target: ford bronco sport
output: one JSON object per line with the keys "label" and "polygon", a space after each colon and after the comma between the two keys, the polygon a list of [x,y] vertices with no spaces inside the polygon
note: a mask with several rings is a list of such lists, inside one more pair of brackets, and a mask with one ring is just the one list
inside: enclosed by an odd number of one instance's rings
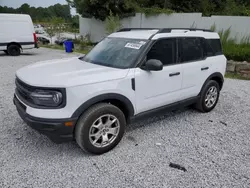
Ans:
{"label": "ford bronco sport", "polygon": [[39,62],[20,69],[16,73],[16,88],[14,96],[14,103],[20,116],[27,124],[41,133],[47,135],[53,142],[60,143],[67,141],[75,140],[83,150],[95,154],[101,154],[107,152],[116,146],[122,138],[127,123],[149,114],[162,112],[185,106],[194,105],[200,112],[209,112],[216,107],[223,84],[226,67],[226,59],[222,51],[220,39],[218,34],[207,30],[197,29],[148,29],[126,28],[110,35],[102,40],[85,56]]}

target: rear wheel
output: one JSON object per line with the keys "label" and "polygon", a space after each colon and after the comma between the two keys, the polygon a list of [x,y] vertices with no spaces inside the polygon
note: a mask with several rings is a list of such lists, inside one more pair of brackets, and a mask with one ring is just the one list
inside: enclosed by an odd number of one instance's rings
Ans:
{"label": "rear wheel", "polygon": [[101,103],[93,106],[88,109],[80,118],[77,123],[75,131],[75,135],[76,141],[81,148],[86,151],[93,154],[102,154],[107,152],[114,148],[118,144],[122,138],[125,130],[126,122],[125,117],[123,113],[120,109],[113,105],[105,103]]}
{"label": "rear wheel", "polygon": [[220,87],[218,83],[219,82],[213,81],[215,80],[211,80],[206,83],[201,92],[200,98],[197,103],[195,108],[202,112],[209,112],[213,110],[217,104],[219,99],[220,91]]}
{"label": "rear wheel", "polygon": [[20,47],[17,45],[13,44],[9,46],[8,47],[7,51],[9,55],[14,56],[19,56],[21,52]]}

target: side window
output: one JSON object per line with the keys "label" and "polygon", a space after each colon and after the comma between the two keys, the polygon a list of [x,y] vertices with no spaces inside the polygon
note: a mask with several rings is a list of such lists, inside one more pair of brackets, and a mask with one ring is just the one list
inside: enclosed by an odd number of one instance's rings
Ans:
{"label": "side window", "polygon": [[170,38],[172,39],[162,39],[158,41],[153,45],[151,49],[148,53],[147,56],[147,60],[151,59],[155,59],[159,60],[163,63],[164,67],[165,65],[169,65],[175,63],[176,55],[176,49],[175,51],[176,45],[176,39]]}
{"label": "side window", "polygon": [[207,39],[206,42],[206,46],[207,56],[214,56],[223,54],[222,51],[221,42],[220,44],[220,39]]}
{"label": "side window", "polygon": [[204,53],[203,46],[201,38],[180,38],[179,41],[179,58],[180,62],[186,62],[202,60],[204,56]]}

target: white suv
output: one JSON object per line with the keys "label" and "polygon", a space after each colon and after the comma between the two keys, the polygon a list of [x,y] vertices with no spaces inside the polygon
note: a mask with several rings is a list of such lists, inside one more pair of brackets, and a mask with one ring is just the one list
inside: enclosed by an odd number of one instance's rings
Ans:
{"label": "white suv", "polygon": [[93,154],[102,154],[114,148],[121,140],[127,123],[140,117],[148,116],[149,114],[163,112],[185,106],[193,105],[202,112],[210,112],[216,105],[223,85],[226,66],[226,59],[222,51],[219,35],[211,31],[195,29],[130,29],[121,30],[108,36],[100,42],[86,56],[40,62],[22,68],[16,72],[16,86],[14,102],[20,115],[25,122],[33,128],[46,135],[55,142],[59,143],[75,139],[81,148]]}

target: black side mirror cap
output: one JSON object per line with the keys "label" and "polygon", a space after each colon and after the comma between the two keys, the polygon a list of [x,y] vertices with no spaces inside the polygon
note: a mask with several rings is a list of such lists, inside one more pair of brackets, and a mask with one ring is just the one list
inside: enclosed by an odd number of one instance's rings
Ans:
{"label": "black side mirror cap", "polygon": [[143,70],[152,71],[159,71],[163,70],[163,63],[159,60],[153,59],[149,59],[151,60],[148,60],[142,68]]}

